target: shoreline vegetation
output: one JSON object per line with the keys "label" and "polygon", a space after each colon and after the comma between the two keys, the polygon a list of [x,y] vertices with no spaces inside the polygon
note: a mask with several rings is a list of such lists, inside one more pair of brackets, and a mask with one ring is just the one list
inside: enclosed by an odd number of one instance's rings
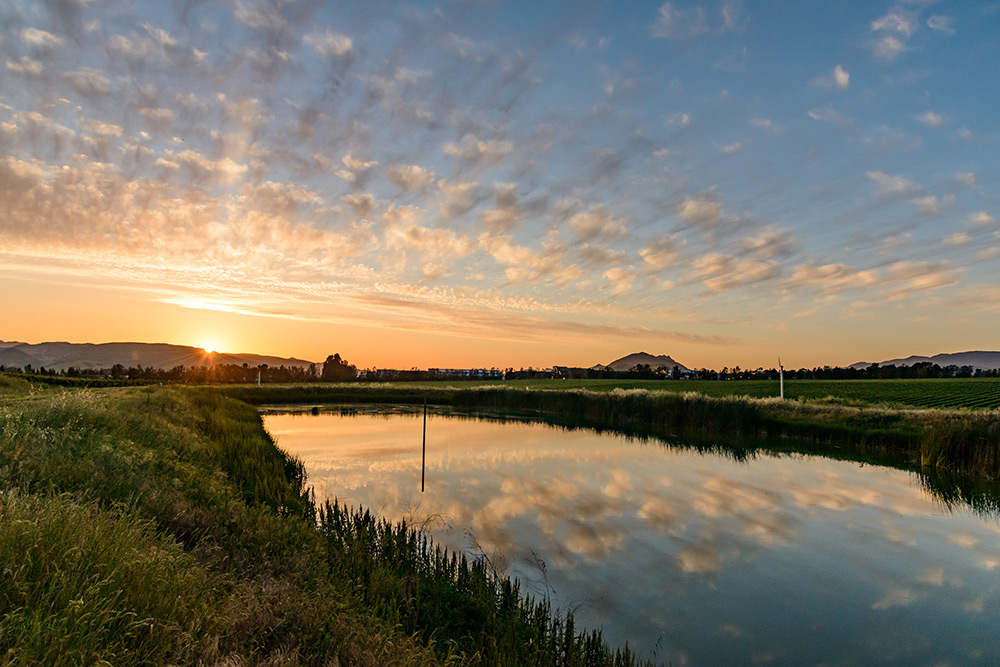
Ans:
{"label": "shoreline vegetation", "polygon": [[607,430],[746,458],[761,452],[820,454],[911,469],[940,500],[996,514],[1000,415],[996,410],[904,410],[831,401],[811,403],[626,389],[608,391],[338,384],[191,387],[178,385],[95,389],[55,388],[0,374],[0,664],[72,664],[385,665],[639,665],[667,660],[606,646],[599,632],[575,629],[572,615],[521,595],[516,584],[494,573],[488,559],[444,552],[406,523],[392,524],[361,509],[313,502],[301,462],[280,450],[264,429],[256,405],[436,404],[467,412],[526,417],[568,428]]}
{"label": "shoreline vegetation", "polygon": [[709,443],[722,439],[734,450],[756,450],[795,451],[866,460],[890,466],[995,481],[1000,479],[1000,410],[898,408],[833,400],[806,401],[738,396],[708,396],[699,393],[617,388],[610,391],[593,391],[586,389],[524,389],[490,386],[471,387],[441,386],[305,384],[301,385],[229,386],[219,389],[227,395],[255,405],[290,405],[387,403],[416,404],[424,402],[470,410],[531,416],[561,426],[578,426],[676,442]]}
{"label": "shoreline vegetation", "polygon": [[265,431],[257,410],[212,388],[180,386],[75,390],[45,389],[0,375],[0,665],[74,665],[78,664],[347,665],[607,665],[613,667],[653,664],[625,648],[611,649],[598,632],[575,629],[572,615],[521,595],[516,583],[495,574],[487,559],[448,553],[432,545],[424,533],[404,524],[390,524],[365,511],[312,502],[301,463],[280,450]]}

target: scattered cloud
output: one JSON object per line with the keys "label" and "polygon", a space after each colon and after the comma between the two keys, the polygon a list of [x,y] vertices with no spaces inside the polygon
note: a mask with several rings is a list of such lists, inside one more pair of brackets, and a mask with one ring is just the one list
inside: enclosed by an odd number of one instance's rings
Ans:
{"label": "scattered cloud", "polygon": [[626,231],[625,221],[614,216],[604,208],[595,208],[583,213],[576,214],[569,219],[568,226],[579,239],[587,241],[599,238],[604,239],[611,239],[624,235]]}
{"label": "scattered cloud", "polygon": [[914,13],[903,9],[899,7],[895,7],[884,16],[871,22],[871,31],[877,34],[873,47],[874,53],[877,58],[884,61],[891,61],[908,49],[906,42],[911,37],[918,27]]}
{"label": "scattered cloud", "polygon": [[502,140],[480,140],[475,134],[465,134],[459,142],[451,142],[443,144],[442,149],[446,154],[468,160],[496,160],[512,152],[514,148],[512,141]]}
{"label": "scattered cloud", "polygon": [[977,187],[976,177],[974,172],[964,172],[955,174],[955,180],[962,185],[969,188],[973,188]]}
{"label": "scattered cloud", "polygon": [[350,55],[353,47],[353,41],[349,36],[334,32],[330,28],[326,28],[323,32],[313,32],[304,36],[303,41],[306,45],[311,47],[320,55],[326,58],[340,58]]}
{"label": "scattered cloud", "polygon": [[920,122],[931,127],[939,127],[943,125],[944,121],[943,117],[937,113],[929,110],[914,117]]}
{"label": "scattered cloud", "polygon": [[392,165],[387,171],[387,177],[396,185],[402,189],[408,191],[413,191],[425,188],[435,181],[433,171],[421,167],[416,165]]}
{"label": "scattered cloud", "polygon": [[678,254],[677,248],[673,238],[666,236],[661,236],[655,240],[652,244],[642,249],[639,253],[642,258],[651,269],[655,271],[661,270],[671,264]]}
{"label": "scattered cloud", "polygon": [[928,18],[926,23],[929,28],[936,31],[951,34],[955,34],[956,30],[954,26],[954,18],[944,16],[936,15]]}
{"label": "scattered cloud", "polygon": [[914,194],[920,191],[919,186],[903,177],[890,175],[879,171],[867,171],[868,177],[878,185],[878,194],[885,196],[896,196],[910,194]]}
{"label": "scattered cloud", "polygon": [[707,227],[714,227],[719,223],[722,213],[722,206],[713,193],[709,193],[699,198],[687,198],[679,206],[677,212],[681,219],[694,226]]}
{"label": "scattered cloud", "polygon": [[814,86],[825,88],[836,88],[840,90],[847,90],[850,83],[850,75],[839,63],[834,69],[831,75],[815,78],[810,83]]}

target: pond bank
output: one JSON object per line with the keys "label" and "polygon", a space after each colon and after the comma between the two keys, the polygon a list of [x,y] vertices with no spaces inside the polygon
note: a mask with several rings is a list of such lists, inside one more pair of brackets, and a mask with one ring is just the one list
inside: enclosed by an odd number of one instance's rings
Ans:
{"label": "pond bank", "polygon": [[441,388],[340,384],[311,384],[307,385],[219,387],[227,395],[253,404],[384,403],[418,404],[426,400],[433,404],[499,412],[527,414],[558,424],[612,430],[628,434],[673,439],[701,439],[720,436],[745,447],[825,453],[840,458],[860,458],[892,466],[955,474],[989,480],[1000,480],[1000,411],[894,409],[880,406],[857,406],[739,397],[710,397],[699,394],[634,390],[596,392],[585,390],[528,390],[497,387]]}

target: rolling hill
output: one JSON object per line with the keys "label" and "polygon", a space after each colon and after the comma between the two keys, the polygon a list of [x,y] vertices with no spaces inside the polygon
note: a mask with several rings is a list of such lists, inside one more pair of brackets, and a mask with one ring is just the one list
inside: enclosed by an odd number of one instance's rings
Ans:
{"label": "rolling hill", "polygon": [[[923,356],[917,355],[878,362],[880,366],[911,366],[918,363],[929,362],[944,367],[951,365],[960,366],[970,366],[976,369],[1000,369],[1000,351],[968,351],[956,353],[944,353],[931,356]],[[849,368],[864,369],[870,366],[873,362],[857,362]]]}
{"label": "rolling hill", "polygon": [[211,366],[223,364],[247,365],[253,367],[263,364],[270,366],[303,367],[314,363],[302,359],[243,353],[209,353],[200,348],[180,345],[122,342],[95,344],[85,343],[49,342],[34,344],[0,341],[0,366],[11,368],[23,368],[29,364],[36,369],[42,367],[59,371],[72,367],[80,369],[95,369],[110,368],[117,363],[129,368],[136,366],[169,369],[178,366]]}

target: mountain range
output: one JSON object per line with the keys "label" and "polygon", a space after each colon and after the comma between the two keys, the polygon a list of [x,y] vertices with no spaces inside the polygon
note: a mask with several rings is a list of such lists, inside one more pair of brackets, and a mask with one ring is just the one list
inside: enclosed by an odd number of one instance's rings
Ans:
{"label": "mountain range", "polygon": [[[944,353],[931,356],[923,356],[917,355],[878,362],[880,366],[894,365],[898,367],[905,366],[911,366],[918,363],[927,362],[943,367],[952,365],[959,366],[970,366],[974,369],[1000,369],[1000,351],[968,351],[956,353]],[[864,369],[870,366],[873,362],[857,362],[849,368]]]}
{"label": "mountain range", "polygon": [[599,370],[627,371],[638,365],[647,365],[654,370],[662,367],[668,370],[672,370],[675,366],[681,371],[689,371],[690,369],[676,361],[667,355],[660,355],[656,356],[643,352],[639,352],[630,354],[604,365],[598,364],[592,369]]}
{"label": "mountain range", "polygon": [[169,369],[179,366],[190,367],[230,364],[254,367],[264,364],[273,367],[297,367],[310,366],[313,362],[299,359],[244,353],[240,354],[208,352],[200,348],[189,346],[125,342],[94,344],[86,343],[48,342],[35,344],[7,341],[0,341],[0,365],[9,368],[24,368],[29,365],[36,369],[43,367],[47,369],[61,371],[71,367],[79,369],[105,369],[121,363],[125,367],[136,366]]}

